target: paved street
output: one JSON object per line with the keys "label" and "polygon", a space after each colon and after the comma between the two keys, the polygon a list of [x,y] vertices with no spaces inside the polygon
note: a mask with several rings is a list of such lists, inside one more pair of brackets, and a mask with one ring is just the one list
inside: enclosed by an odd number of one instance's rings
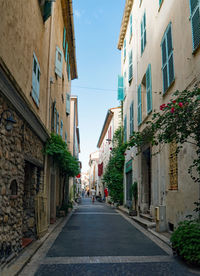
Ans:
{"label": "paved street", "polygon": [[163,243],[129,219],[122,215],[118,212],[102,203],[96,203],[92,204],[90,198],[85,198],[72,215],[67,223],[63,223],[45,243],[32,260],[22,272],[21,276],[30,275],[40,276],[89,275],[101,276],[110,275],[116,276],[129,275],[152,276],[170,276],[197,275],[189,272],[187,268],[177,262],[171,254],[171,250]]}

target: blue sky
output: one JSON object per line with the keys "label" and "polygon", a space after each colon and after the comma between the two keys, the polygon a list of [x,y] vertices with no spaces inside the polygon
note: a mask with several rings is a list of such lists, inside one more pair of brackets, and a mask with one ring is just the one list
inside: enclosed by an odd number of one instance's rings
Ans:
{"label": "blue sky", "polygon": [[[78,110],[80,134],[81,150],[80,158],[83,166],[82,171],[86,171],[88,168],[89,154],[97,150],[96,146],[101,132],[108,109],[119,105],[117,98],[117,78],[120,73],[120,52],[117,48],[118,41],[125,0],[74,0],[73,4],[75,31],[76,45],[76,53],[78,73],[78,79],[72,81],[72,95],[78,95]],[[106,90],[98,90],[93,88],[104,89]]]}

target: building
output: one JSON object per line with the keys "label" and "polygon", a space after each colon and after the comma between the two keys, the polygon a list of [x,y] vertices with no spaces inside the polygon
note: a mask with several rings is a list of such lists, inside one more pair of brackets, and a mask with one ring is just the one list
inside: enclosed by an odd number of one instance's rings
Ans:
{"label": "building", "polygon": [[97,190],[98,176],[98,172],[99,156],[99,152],[98,150],[90,154],[89,159],[89,190],[95,189],[96,191],[96,195],[98,191]]}
{"label": "building", "polygon": [[0,0],[1,10],[0,14],[1,20],[0,32],[2,40],[0,46],[0,222],[0,259],[5,261],[11,254],[17,254],[25,244],[43,235],[48,229],[49,223],[55,221],[56,211],[63,202],[63,192],[61,188],[64,184],[63,180],[55,166],[54,162],[48,157],[43,155],[43,149],[46,141],[50,136],[50,132],[59,133],[67,143],[66,133],[70,133],[70,122],[68,110],[71,80],[77,77],[72,5],[71,1],[57,0],[59,1],[36,0],[32,1],[10,3],[4,0]]}
{"label": "building", "polygon": [[[134,131],[142,131],[146,126],[145,121],[151,120],[153,111],[159,111],[160,105],[169,101],[176,90],[192,89],[195,85],[199,86],[200,76],[200,56],[199,52],[200,36],[199,1],[187,1],[159,0],[155,1],[147,0],[126,0],[119,38],[118,47],[121,52],[121,75],[119,79],[119,99],[123,101],[123,114],[124,136],[125,140],[129,140]],[[188,173],[188,164],[192,164],[195,152],[191,145],[186,145],[176,157],[176,145],[167,145],[162,148],[159,153],[154,155],[156,151],[152,145],[148,144],[141,149],[142,153],[137,156],[137,149],[127,150],[124,180],[124,189],[125,193],[124,204],[130,206],[131,202],[130,187],[134,181],[138,181],[139,191],[138,208],[140,213],[148,214],[154,218],[159,212],[160,216],[157,227],[158,231],[173,230],[180,220],[184,219],[186,215],[191,214],[194,207],[193,203],[197,201],[199,192],[197,184],[193,182]]]}
{"label": "building", "polygon": [[98,141],[97,146],[99,150],[99,154],[98,175],[98,179],[97,192],[99,192],[100,191],[103,196],[104,194],[104,184],[102,180],[103,180],[103,173],[109,161],[110,155],[111,149],[112,151],[113,141],[112,143],[113,136],[115,132],[121,125],[121,118],[122,116],[121,111],[121,107],[117,107],[113,108],[110,108],[107,113],[101,133]]}

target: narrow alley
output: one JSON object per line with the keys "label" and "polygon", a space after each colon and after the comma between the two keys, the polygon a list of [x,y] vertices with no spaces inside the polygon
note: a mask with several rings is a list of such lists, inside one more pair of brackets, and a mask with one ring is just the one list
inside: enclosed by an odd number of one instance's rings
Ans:
{"label": "narrow alley", "polygon": [[160,275],[164,276],[193,275],[183,266],[176,262],[169,247],[136,224],[129,218],[112,208],[107,206],[103,203],[96,203],[92,204],[91,198],[82,198],[82,202],[75,210],[67,222],[65,221],[56,230],[38,251],[34,256],[31,261],[20,274],[20,276],[32,275],[39,276],[88,275],[103,276],[110,275],[118,276],[129,275],[155,276]]}

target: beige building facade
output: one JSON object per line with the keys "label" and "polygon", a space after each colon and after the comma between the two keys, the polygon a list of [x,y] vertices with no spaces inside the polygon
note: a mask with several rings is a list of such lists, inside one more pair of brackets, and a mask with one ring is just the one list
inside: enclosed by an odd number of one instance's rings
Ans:
{"label": "beige building facade", "polygon": [[1,10],[0,14],[1,20],[0,32],[1,36],[0,51],[0,183],[0,259],[5,261],[11,254],[17,254],[26,244],[46,233],[49,223],[56,220],[56,211],[61,205],[64,199],[63,188],[66,183],[52,160],[43,154],[43,148],[52,131],[59,134],[67,143],[70,131],[70,115],[68,111],[70,100],[71,80],[77,77],[73,20],[72,3],[64,0],[55,1],[38,0],[12,3],[8,1],[0,0]]}
{"label": "beige building facade", "polygon": [[98,172],[97,193],[101,192],[101,195],[104,195],[104,187],[105,189],[103,182],[103,173],[109,161],[111,150],[112,152],[113,142],[113,136],[115,132],[121,125],[121,121],[122,116],[121,107],[116,107],[114,108],[110,108],[107,113],[102,129],[97,146],[99,150],[99,157]]}
{"label": "beige building facade", "polygon": [[[142,131],[145,127],[145,121],[151,120],[152,112],[159,111],[161,103],[167,104],[176,90],[192,89],[195,85],[199,85],[200,77],[199,32],[200,22],[194,22],[194,16],[199,15],[199,3],[192,1],[175,1],[127,0],[122,21],[118,46],[121,51],[121,77],[123,77],[124,86],[123,111],[123,124],[125,128],[125,136],[128,141],[134,131]],[[146,145],[142,150],[141,154],[137,156],[137,149],[133,148],[127,152],[125,168],[124,187],[125,194],[124,203],[129,206],[131,201],[130,189],[131,185],[134,181],[138,181],[139,191],[138,209],[140,213],[149,213],[154,219],[159,209],[160,213],[158,231],[172,230],[176,227],[179,221],[184,219],[186,215],[191,214],[194,208],[193,203],[199,198],[199,188],[197,184],[192,181],[187,171],[195,156],[195,149],[190,145],[185,145],[176,158],[175,153],[175,149],[173,145],[167,145],[160,150],[159,154],[153,155],[157,149],[153,149],[151,145]]]}

